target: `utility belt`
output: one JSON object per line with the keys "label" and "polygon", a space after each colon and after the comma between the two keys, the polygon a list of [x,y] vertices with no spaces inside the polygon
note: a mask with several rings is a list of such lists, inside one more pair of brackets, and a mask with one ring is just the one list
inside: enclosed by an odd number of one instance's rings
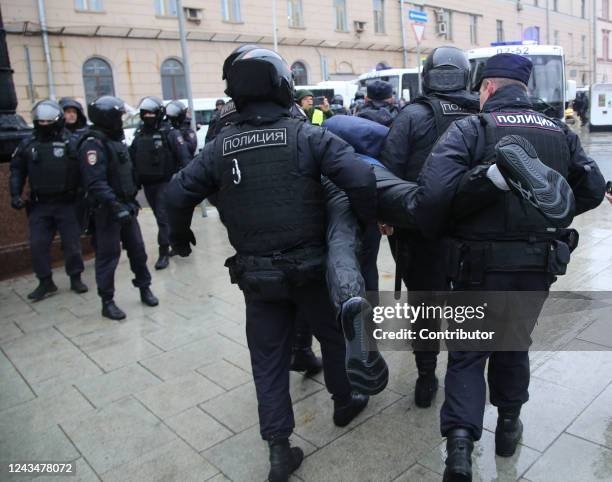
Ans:
{"label": "utility belt", "polygon": [[474,285],[480,285],[486,272],[544,272],[556,276],[565,274],[570,260],[570,254],[578,246],[578,232],[573,229],[558,229],[554,236],[548,239],[516,240],[490,240],[484,241],[447,238],[443,241],[447,259],[447,276],[451,281],[468,283]]}
{"label": "utility belt", "polygon": [[306,247],[278,252],[268,255],[257,256],[236,254],[226,260],[225,265],[229,270],[231,282],[238,285],[241,290],[252,298],[271,300],[283,298],[289,296],[289,288],[302,286],[314,281],[324,282],[326,251],[324,247]]}
{"label": "utility belt", "polygon": [[70,203],[75,201],[77,196],[77,190],[72,190],[59,193],[39,193],[33,190],[30,194],[30,198],[33,203]]}

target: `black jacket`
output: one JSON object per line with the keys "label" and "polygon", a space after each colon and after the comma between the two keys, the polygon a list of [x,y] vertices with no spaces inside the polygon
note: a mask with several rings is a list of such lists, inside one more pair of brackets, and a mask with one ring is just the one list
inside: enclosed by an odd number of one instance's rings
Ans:
{"label": "black jacket", "polygon": [[[469,208],[469,201],[465,198],[479,193],[471,192],[462,194],[458,191],[465,173],[478,165],[485,154],[486,141],[484,128],[477,116],[469,116],[454,123],[439,140],[428,157],[419,177],[419,188],[416,194],[416,204],[415,215],[418,225],[425,234],[431,236],[438,236],[448,229],[450,216],[457,207],[463,205]],[[570,154],[570,164],[568,168],[568,181],[573,190],[576,202],[576,215],[599,206],[604,197],[605,181],[596,163],[585,154],[578,136],[563,124],[558,122],[565,134]],[[506,86],[495,93],[484,105],[483,112],[510,111],[517,109],[531,109],[532,106],[524,90],[517,86]],[[487,189],[494,193],[491,183],[487,181],[482,184]],[[486,169],[482,168],[481,175],[484,180]]]}
{"label": "black jacket", "polygon": [[[429,105],[419,102],[415,102],[405,105],[393,123],[380,157],[381,162],[392,172],[397,176],[405,180],[416,181],[422,168],[425,159],[418,159],[414,154],[421,151],[430,152],[438,138],[434,113]],[[480,109],[477,97],[470,93],[462,91],[457,93],[439,94],[431,94],[430,97],[452,102],[476,112]]]}
{"label": "black jacket", "polygon": [[[322,174],[326,176],[347,193],[352,206],[358,218],[364,222],[372,222],[376,220],[376,181],[370,166],[358,160],[352,147],[323,128],[303,122],[298,138],[297,154],[299,168],[306,174],[319,182]],[[193,162],[175,176],[169,184],[166,192],[167,208],[171,231],[180,237],[188,229],[194,207],[219,189],[220,182],[219,177],[222,159],[216,159],[214,155],[217,139],[206,144],[202,152],[195,157]],[[273,126],[274,122],[283,118],[290,117],[289,110],[268,102],[247,104],[239,114],[237,122],[247,121],[251,124]]]}
{"label": "black jacket", "polygon": [[354,115],[376,122],[385,126],[390,127],[399,112],[396,106],[383,101],[376,101],[370,100]]}

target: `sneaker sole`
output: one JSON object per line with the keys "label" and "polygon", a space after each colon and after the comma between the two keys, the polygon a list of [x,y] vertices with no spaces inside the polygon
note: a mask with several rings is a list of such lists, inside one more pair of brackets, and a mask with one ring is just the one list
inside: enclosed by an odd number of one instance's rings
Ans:
{"label": "sneaker sole", "polygon": [[[369,352],[363,349],[367,344],[365,338],[365,324],[373,315],[372,307],[367,304],[367,308],[351,320],[342,319],[342,325],[344,333],[346,349],[345,368],[349,382],[355,391],[367,395],[375,395],[383,391],[388,383],[388,367],[381,353],[376,349]],[[352,339],[348,338],[347,333],[352,333]]]}
{"label": "sneaker sole", "polygon": [[556,227],[562,228],[570,225],[575,211],[575,201],[572,189],[562,175],[541,162],[533,145],[524,136],[510,135],[502,138],[495,147],[498,167],[512,191],[524,199],[537,209]]}

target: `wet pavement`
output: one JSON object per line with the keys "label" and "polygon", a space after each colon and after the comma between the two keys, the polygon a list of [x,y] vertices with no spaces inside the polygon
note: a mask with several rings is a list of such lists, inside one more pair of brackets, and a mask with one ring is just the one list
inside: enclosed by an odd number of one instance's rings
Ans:
{"label": "wet pavement", "polygon": [[[259,437],[255,396],[244,330],[244,303],[240,293],[230,282],[222,261],[233,254],[215,210],[209,210],[209,218],[194,217],[194,229],[198,242],[190,259],[172,259],[169,269],[153,273],[153,290],[160,299],[159,308],[143,307],[132,284],[127,258],[122,257],[117,274],[117,304],[129,314],[123,323],[102,319],[90,260],[83,277],[92,290],[81,296],[68,291],[68,280],[61,268],[53,271],[60,293],[37,304],[28,304],[26,296],[36,285],[32,274],[0,283],[0,462],[45,461],[76,461],[76,475],[65,480],[170,481],[211,480],[264,481],[267,468],[267,448]],[[612,481],[612,320],[598,317],[566,343],[572,351],[533,352],[530,400],[521,413],[526,428],[521,446],[512,458],[504,459],[494,456],[495,409],[487,405],[484,434],[474,451],[474,481]],[[292,441],[303,448],[308,456],[293,480],[320,481],[440,481],[444,466],[444,444],[439,432],[439,410],[444,397],[439,392],[431,409],[416,409],[412,397],[417,370],[410,352],[387,352],[391,373],[389,388],[371,400],[367,409],[346,429],[332,425],[332,403],[320,376],[309,378],[293,373],[290,380],[297,427]],[[596,210],[578,218],[575,225],[581,232],[581,245],[574,254],[568,272],[553,288],[560,290],[602,291],[612,289],[612,206],[605,202]],[[587,149],[599,162],[606,177],[612,180],[612,134],[581,134]],[[152,267],[156,255],[154,218],[147,208],[140,217]],[[383,242],[379,263],[382,288],[392,289],[394,269],[387,245]],[[441,353],[438,372],[442,384],[446,354]],[[569,314],[563,320],[580,322],[585,313]],[[26,480],[32,477],[1,475],[0,480]]]}

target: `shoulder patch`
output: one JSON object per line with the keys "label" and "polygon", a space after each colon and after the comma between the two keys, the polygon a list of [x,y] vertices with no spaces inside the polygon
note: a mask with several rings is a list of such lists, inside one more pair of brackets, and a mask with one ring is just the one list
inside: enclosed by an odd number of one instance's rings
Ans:
{"label": "shoulder patch", "polygon": [[223,155],[225,156],[240,152],[264,147],[281,146],[287,145],[287,132],[286,128],[276,128],[274,129],[264,129],[248,131],[232,135],[223,139]]}
{"label": "shoulder patch", "polygon": [[89,163],[92,167],[93,166],[97,163],[97,151],[95,150],[90,150],[86,152],[87,159],[88,165]]}
{"label": "shoulder patch", "polygon": [[465,115],[470,114],[470,111],[459,105],[451,102],[440,102],[440,107],[441,105],[443,115]]}
{"label": "shoulder patch", "polygon": [[177,134],[176,139],[179,144],[184,144],[184,140],[182,135],[178,135]]}
{"label": "shoulder patch", "polygon": [[552,120],[543,115],[533,112],[492,112],[491,115],[496,125],[502,127],[521,127],[536,128],[554,131],[561,131],[560,127]]}
{"label": "shoulder patch", "polygon": [[223,118],[236,112],[236,107],[234,102],[232,101],[228,101],[222,108],[220,114],[220,118]]}

